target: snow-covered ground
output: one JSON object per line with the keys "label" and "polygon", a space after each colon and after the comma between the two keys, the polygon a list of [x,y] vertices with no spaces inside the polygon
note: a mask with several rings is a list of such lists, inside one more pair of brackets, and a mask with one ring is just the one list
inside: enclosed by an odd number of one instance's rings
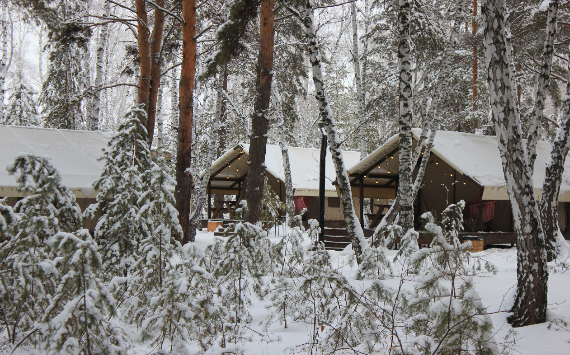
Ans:
{"label": "snow-covered ground", "polygon": [[[563,269],[559,269],[550,273],[548,296],[548,323],[516,329],[514,336],[507,340],[513,354],[570,354],[570,325],[565,324],[570,321],[570,271]],[[476,276],[476,289],[489,312],[496,332],[495,338],[497,342],[504,342],[506,336],[512,329],[506,321],[508,313],[503,312],[509,308],[509,302],[516,287],[516,248],[500,249],[493,248],[471,255],[476,258],[482,258],[494,264],[498,271],[495,275],[487,273]],[[254,301],[254,307],[251,311],[253,317],[251,337],[252,341],[241,344],[246,354],[273,354],[306,353],[302,346],[310,340],[309,325],[289,322],[287,330],[278,323],[273,324],[267,333],[263,332],[259,323],[266,318],[269,313],[265,308],[266,302],[260,301],[252,297]],[[335,266],[341,269],[345,276],[349,276],[355,286],[360,287],[366,286],[370,281],[354,281],[355,267],[349,266],[350,252],[346,251],[342,252],[331,251],[331,258]],[[204,248],[213,241],[213,233],[201,232],[197,236],[196,244]],[[386,285],[395,286],[399,283],[397,279],[385,280]],[[253,331],[268,335],[270,339],[281,339],[269,342]],[[396,251],[391,251],[389,255],[394,256]]]}

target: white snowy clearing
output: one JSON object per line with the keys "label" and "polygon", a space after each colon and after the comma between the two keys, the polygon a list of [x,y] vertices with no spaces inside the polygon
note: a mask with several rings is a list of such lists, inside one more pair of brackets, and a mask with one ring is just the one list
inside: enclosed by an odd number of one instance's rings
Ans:
{"label": "white snowy clearing", "polygon": [[[515,336],[505,341],[505,336],[513,329],[506,321],[508,314],[504,311],[509,308],[513,292],[516,288],[516,247],[505,249],[489,249],[482,252],[472,254],[473,258],[485,259],[496,266],[497,274],[484,273],[474,277],[476,290],[480,296],[492,319],[496,340],[500,349],[507,345],[509,354],[542,354],[563,355],[570,354],[570,326],[564,324],[570,321],[570,304],[568,300],[570,293],[570,271],[566,269],[551,269],[548,293],[548,322],[542,324],[515,329]],[[244,353],[253,355],[311,353],[305,346],[310,340],[311,324],[296,323],[289,319],[287,329],[277,322],[270,326],[268,333],[263,331],[263,327],[259,325],[270,313],[265,307],[269,302],[259,300],[252,294],[253,307],[249,310],[253,317],[249,334],[251,341],[236,344]],[[363,289],[371,284],[372,280],[355,281],[356,266],[349,266],[351,253],[350,247],[341,252],[329,251],[333,265],[343,273],[357,289]],[[213,232],[197,232],[196,244],[203,249],[214,242]],[[154,354],[153,349],[137,346],[133,350],[134,354]],[[387,285],[396,288],[400,282],[399,277],[382,281]],[[355,354],[349,350],[336,352],[336,354]],[[388,251],[388,256],[393,258],[397,251]],[[310,247],[310,241],[305,237],[305,248]],[[191,351],[199,351],[199,346],[190,346]],[[313,349],[312,353],[321,354],[321,350]],[[275,236],[275,231],[271,230],[268,236]],[[378,354],[388,353],[383,348]],[[276,240],[280,237],[273,237],[269,239]],[[233,346],[228,344],[228,351]]]}

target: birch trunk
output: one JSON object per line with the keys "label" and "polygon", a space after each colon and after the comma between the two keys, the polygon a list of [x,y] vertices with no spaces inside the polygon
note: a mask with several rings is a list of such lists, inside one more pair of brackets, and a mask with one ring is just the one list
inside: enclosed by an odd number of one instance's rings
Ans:
{"label": "birch trunk", "polygon": [[412,108],[413,104],[412,99],[412,89],[411,85],[412,79],[411,63],[410,32],[411,0],[399,0],[398,31],[399,43],[398,47],[399,69],[399,125],[400,129],[399,136],[399,177],[398,198],[399,204],[398,209],[399,219],[399,223],[405,233],[414,226],[412,184],[412,174],[413,170],[412,161],[412,122],[413,117]]}
{"label": "birch trunk", "polygon": [[351,188],[347,173],[345,167],[340,146],[340,140],[337,134],[333,116],[329,105],[322,73],[320,48],[317,41],[316,31],[314,25],[313,4],[313,0],[307,0],[302,18],[306,36],[307,36],[309,57],[311,63],[316,94],[316,98],[319,108],[320,117],[324,125],[328,140],[329,148],[337,176],[338,187],[340,191],[342,207],[345,221],[347,225],[347,232],[357,259],[358,264],[362,261],[363,254],[368,247],[368,243],[364,236],[363,231],[354,209]]}
{"label": "birch trunk", "polygon": [[[96,66],[95,87],[96,93],[92,96],[91,109],[88,114],[88,130],[95,131],[98,129],[98,125],[100,118],[100,111],[102,90],[100,90],[104,75],[103,68],[104,57],[108,34],[108,25],[102,25],[97,44]],[[104,1],[103,16],[108,18],[110,11],[110,2]]]}
{"label": "birch trunk", "polygon": [[[150,86],[151,64],[149,39],[150,31],[148,25],[148,19],[146,5],[146,0],[135,0],[136,10],[136,14],[138,19],[137,24],[137,41],[140,60],[140,66],[137,102],[139,104],[144,104],[144,109],[148,111]],[[146,127],[147,122],[142,122]]]}
{"label": "birch trunk", "polygon": [[193,241],[189,234],[189,225],[190,205],[192,181],[189,171],[191,160],[192,130],[193,118],[193,93],[196,65],[196,58],[197,44],[195,36],[196,34],[196,0],[183,0],[182,5],[182,13],[184,21],[182,25],[182,36],[183,40],[182,49],[182,59],[180,83],[179,88],[180,92],[179,97],[179,124],[176,169],[176,180],[177,184],[175,192],[176,206],[179,213],[180,223],[183,230],[183,235],[182,244]]}
{"label": "birch trunk", "polygon": [[260,11],[259,15],[260,23],[260,44],[257,69],[256,87],[257,91],[252,120],[252,132],[250,138],[250,147],[248,176],[247,180],[246,193],[247,206],[249,211],[247,218],[248,222],[255,224],[261,220],[263,190],[265,175],[265,157],[266,151],[267,135],[269,124],[267,113],[269,107],[271,92],[271,86],[273,74],[274,30],[274,0],[262,0],[260,4]]}
{"label": "birch trunk", "polygon": [[168,146],[174,160],[176,158],[177,148],[177,143],[179,128],[179,86],[178,69],[174,68],[172,71],[171,85],[170,92],[170,107],[171,111],[170,120],[169,138]]}
{"label": "birch trunk", "polygon": [[365,109],[365,101],[363,91],[362,80],[360,66],[360,60],[358,46],[358,33],[357,24],[356,3],[352,1],[351,6],[352,27],[353,43],[352,55],[353,59],[355,74],[355,81],[357,93],[359,124],[360,144],[360,160],[363,160],[367,155],[366,133],[365,126],[366,122]]}
{"label": "birch trunk", "polygon": [[[427,108],[423,117],[422,131],[412,156],[412,168],[421,160],[416,179],[411,188],[411,201],[413,202],[419,192],[425,173],[439,123],[439,108],[441,107],[445,92],[444,85],[449,77],[452,66],[453,51],[457,48],[460,25],[463,21],[465,13],[461,3],[455,13],[453,25],[450,34],[450,45],[446,48],[442,65],[437,77],[437,84],[435,92],[436,99],[435,103],[431,104],[426,103]],[[400,209],[400,200],[401,196],[399,192],[397,197],[392,205],[375,230],[373,236],[374,244],[378,245],[384,232],[388,226],[393,224],[398,217]],[[422,156],[422,148],[425,142],[425,148]]]}
{"label": "birch trunk", "polygon": [[482,11],[484,26],[484,45],[492,114],[495,125],[508,193],[511,203],[517,239],[517,293],[511,316],[507,320],[515,327],[540,323],[546,321],[548,270],[544,236],[538,206],[535,198],[528,156],[523,143],[517,101],[517,95],[512,58],[512,49],[505,0],[482,0]]}
{"label": "birch trunk", "polygon": [[8,37],[7,8],[7,4],[2,4],[1,10],[0,25],[1,27],[2,55],[0,59],[0,122],[4,122],[5,112],[5,106],[4,102],[6,93],[5,84],[8,68],[7,69],[8,55]]}
{"label": "birch trunk", "polygon": [[159,155],[163,154],[162,153],[163,147],[163,112],[162,108],[163,100],[163,85],[160,85],[158,90],[156,110],[156,149]]}
{"label": "birch trunk", "polygon": [[556,27],[558,8],[558,0],[550,0],[548,7],[546,29],[543,53],[543,62],[538,80],[535,102],[530,117],[530,124],[527,143],[527,152],[529,159],[529,167],[534,171],[534,164],[536,157],[536,148],[540,133],[542,118],[545,106],[546,95],[550,80],[550,75],[552,68],[552,64],[554,48],[554,39],[556,32]]}
{"label": "birch trunk", "polygon": [[557,245],[557,236],[559,231],[558,218],[558,200],[565,161],[570,149],[570,63],[568,69],[568,78],[562,116],[557,134],[554,140],[550,158],[546,168],[546,172],[540,204],[540,210],[546,242],[547,256],[549,261],[555,260],[558,243]]}
{"label": "birch trunk", "polygon": [[285,122],[281,104],[281,98],[279,92],[276,90],[274,94],[276,100],[275,101],[276,110],[278,117],[278,129],[279,145],[281,150],[282,156],[285,179],[286,205],[286,210],[287,226],[292,228],[293,224],[295,210],[294,197],[294,192],[291,173],[288,149],[285,138]]}
{"label": "birch trunk", "polygon": [[199,222],[199,218],[207,199],[207,188],[210,177],[212,164],[216,156],[218,141],[218,134],[222,113],[223,91],[223,81],[224,79],[222,73],[218,73],[218,77],[216,85],[216,108],[211,136],[208,145],[208,151],[206,159],[206,164],[205,173],[199,182],[195,184],[195,198],[194,209],[190,216],[190,234],[192,239],[195,237]]}

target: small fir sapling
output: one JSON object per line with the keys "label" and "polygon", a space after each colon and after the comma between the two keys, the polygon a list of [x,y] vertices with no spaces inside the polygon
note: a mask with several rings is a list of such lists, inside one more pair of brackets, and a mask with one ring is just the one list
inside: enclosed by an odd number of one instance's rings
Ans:
{"label": "small fir sapling", "polygon": [[281,215],[282,211],[285,211],[286,205],[282,202],[277,194],[276,194],[268,183],[268,180],[266,176],[263,189],[262,206],[261,218],[263,229],[268,230],[275,226],[277,220]]}
{"label": "small fir sapling", "polygon": [[33,97],[34,93],[22,81],[14,90],[12,94],[8,99],[8,109],[5,115],[3,124],[9,125],[26,126],[35,126],[39,125],[39,118],[40,116],[38,112],[37,105]]}
{"label": "small fir sapling", "polygon": [[[400,261],[404,264],[399,286],[395,288],[388,287],[378,279],[362,293],[345,284],[346,304],[324,343],[332,349],[347,345],[351,348],[361,351],[373,352],[376,345],[380,343],[383,348],[398,349],[403,354],[499,354],[498,349],[494,341],[492,323],[474,288],[472,276],[479,270],[495,272],[493,265],[482,262],[468,261],[470,254],[470,243],[461,244],[458,239],[458,234],[462,229],[462,211],[464,202],[449,206],[443,213],[442,221],[439,225],[430,213],[424,214],[426,230],[433,235],[433,241],[430,248],[418,250]],[[416,248],[413,244],[415,236],[410,235],[410,251]],[[405,285],[411,281],[415,283],[413,289]]]}
{"label": "small fir sapling", "polygon": [[136,260],[136,254],[140,240],[146,238],[150,233],[146,221],[141,218],[139,213],[140,207],[139,200],[145,192],[150,190],[150,181],[149,173],[152,166],[151,156],[146,139],[147,132],[141,121],[147,120],[145,111],[140,105],[133,107],[126,112],[124,121],[119,128],[119,133],[110,140],[108,149],[104,152],[105,165],[101,176],[94,184],[94,189],[99,191],[96,198],[96,203],[91,205],[86,211],[86,215],[93,217],[97,211],[101,211],[101,216],[95,228],[95,236],[100,245],[104,263],[104,268],[108,277],[117,276],[126,276],[128,269]]}
{"label": "small fir sapling", "polygon": [[[3,232],[5,240],[0,246],[0,301],[4,316],[3,324],[7,331],[13,345],[23,331],[35,332],[37,320],[43,315],[57,283],[57,271],[53,260],[56,251],[47,243],[48,239],[60,231],[74,231],[82,226],[81,212],[74,195],[62,184],[60,175],[47,158],[28,154],[21,154],[8,169],[9,173],[16,176],[19,191],[25,194],[24,198],[17,202],[12,213],[7,206],[2,208],[4,221],[11,220]],[[28,341],[38,338],[30,337]]]}
{"label": "small fir sapling", "polygon": [[216,259],[213,275],[217,282],[217,286],[221,303],[229,312],[229,317],[224,326],[224,340],[227,332],[228,341],[237,343],[239,339],[243,337],[246,326],[250,324],[252,319],[249,309],[253,304],[249,295],[253,292],[261,299],[263,298],[263,282],[261,277],[274,270],[274,263],[279,262],[280,259],[273,245],[267,238],[267,233],[258,226],[248,223],[239,223],[234,226],[226,229],[226,240],[222,248],[213,248],[222,253],[211,257]]}
{"label": "small fir sapling", "polygon": [[81,229],[73,233],[60,232],[50,239],[49,243],[59,251],[58,257],[54,260],[60,276],[58,284],[42,319],[43,323],[47,324],[46,330],[49,349],[54,353],[61,352],[79,354],[125,354],[129,345],[129,340],[121,329],[116,327],[110,320],[116,313],[115,300],[105,285],[97,275],[102,266],[101,257],[98,251],[98,247],[86,229]]}
{"label": "small fir sapling", "polygon": [[296,320],[302,320],[307,323],[312,325],[311,336],[311,342],[316,345],[319,341],[319,335],[324,329],[333,326],[336,320],[345,307],[345,289],[348,284],[348,280],[332,266],[329,253],[324,249],[324,245],[320,242],[315,250],[307,253],[304,268],[299,276],[300,277],[299,294],[295,296],[299,301],[295,308]]}

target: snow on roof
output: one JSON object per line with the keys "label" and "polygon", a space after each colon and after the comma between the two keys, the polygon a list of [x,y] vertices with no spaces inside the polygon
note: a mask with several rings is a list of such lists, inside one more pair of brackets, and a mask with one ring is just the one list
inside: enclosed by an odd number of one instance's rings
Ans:
{"label": "snow on roof", "polygon": [[[312,148],[308,148],[288,147],[292,181],[296,196],[312,196],[319,188],[319,169],[320,149]],[[285,177],[281,150],[279,146],[268,144],[266,148],[265,164],[268,172],[280,180],[284,181]],[[242,150],[249,155],[249,144],[239,144],[228,151],[214,162],[212,166],[212,174],[220,169],[237,156]],[[331,183],[336,180],[336,175],[330,152],[327,150],[325,173],[326,179],[324,188],[330,192],[334,190],[334,196],[336,196],[336,187]],[[346,168],[350,168],[360,160],[360,153],[352,151],[343,151],[343,156]]]}
{"label": "snow on roof", "polygon": [[[468,176],[489,191],[495,190],[497,194],[506,195],[505,183],[501,158],[496,137],[451,131],[442,131],[438,130],[435,136],[434,145],[432,152],[460,173]],[[361,162],[349,169],[350,174],[358,174],[374,164],[390,151],[398,147],[399,137],[395,135]],[[540,191],[545,177],[546,165],[550,157],[551,145],[544,141],[539,141],[537,147],[537,156],[533,178],[535,189]],[[566,192],[570,193],[570,162],[567,158],[561,189],[561,194]],[[418,139],[421,133],[421,129],[413,128],[414,140]]]}
{"label": "snow on roof", "polygon": [[8,174],[6,167],[14,162],[17,155],[21,153],[29,153],[49,156],[54,166],[62,176],[63,183],[75,193],[77,197],[95,198],[95,192],[91,185],[99,178],[105,162],[97,160],[103,156],[103,150],[113,135],[112,133],[93,131],[81,131],[0,125],[0,196],[21,196],[16,190],[17,185],[16,179]]}

